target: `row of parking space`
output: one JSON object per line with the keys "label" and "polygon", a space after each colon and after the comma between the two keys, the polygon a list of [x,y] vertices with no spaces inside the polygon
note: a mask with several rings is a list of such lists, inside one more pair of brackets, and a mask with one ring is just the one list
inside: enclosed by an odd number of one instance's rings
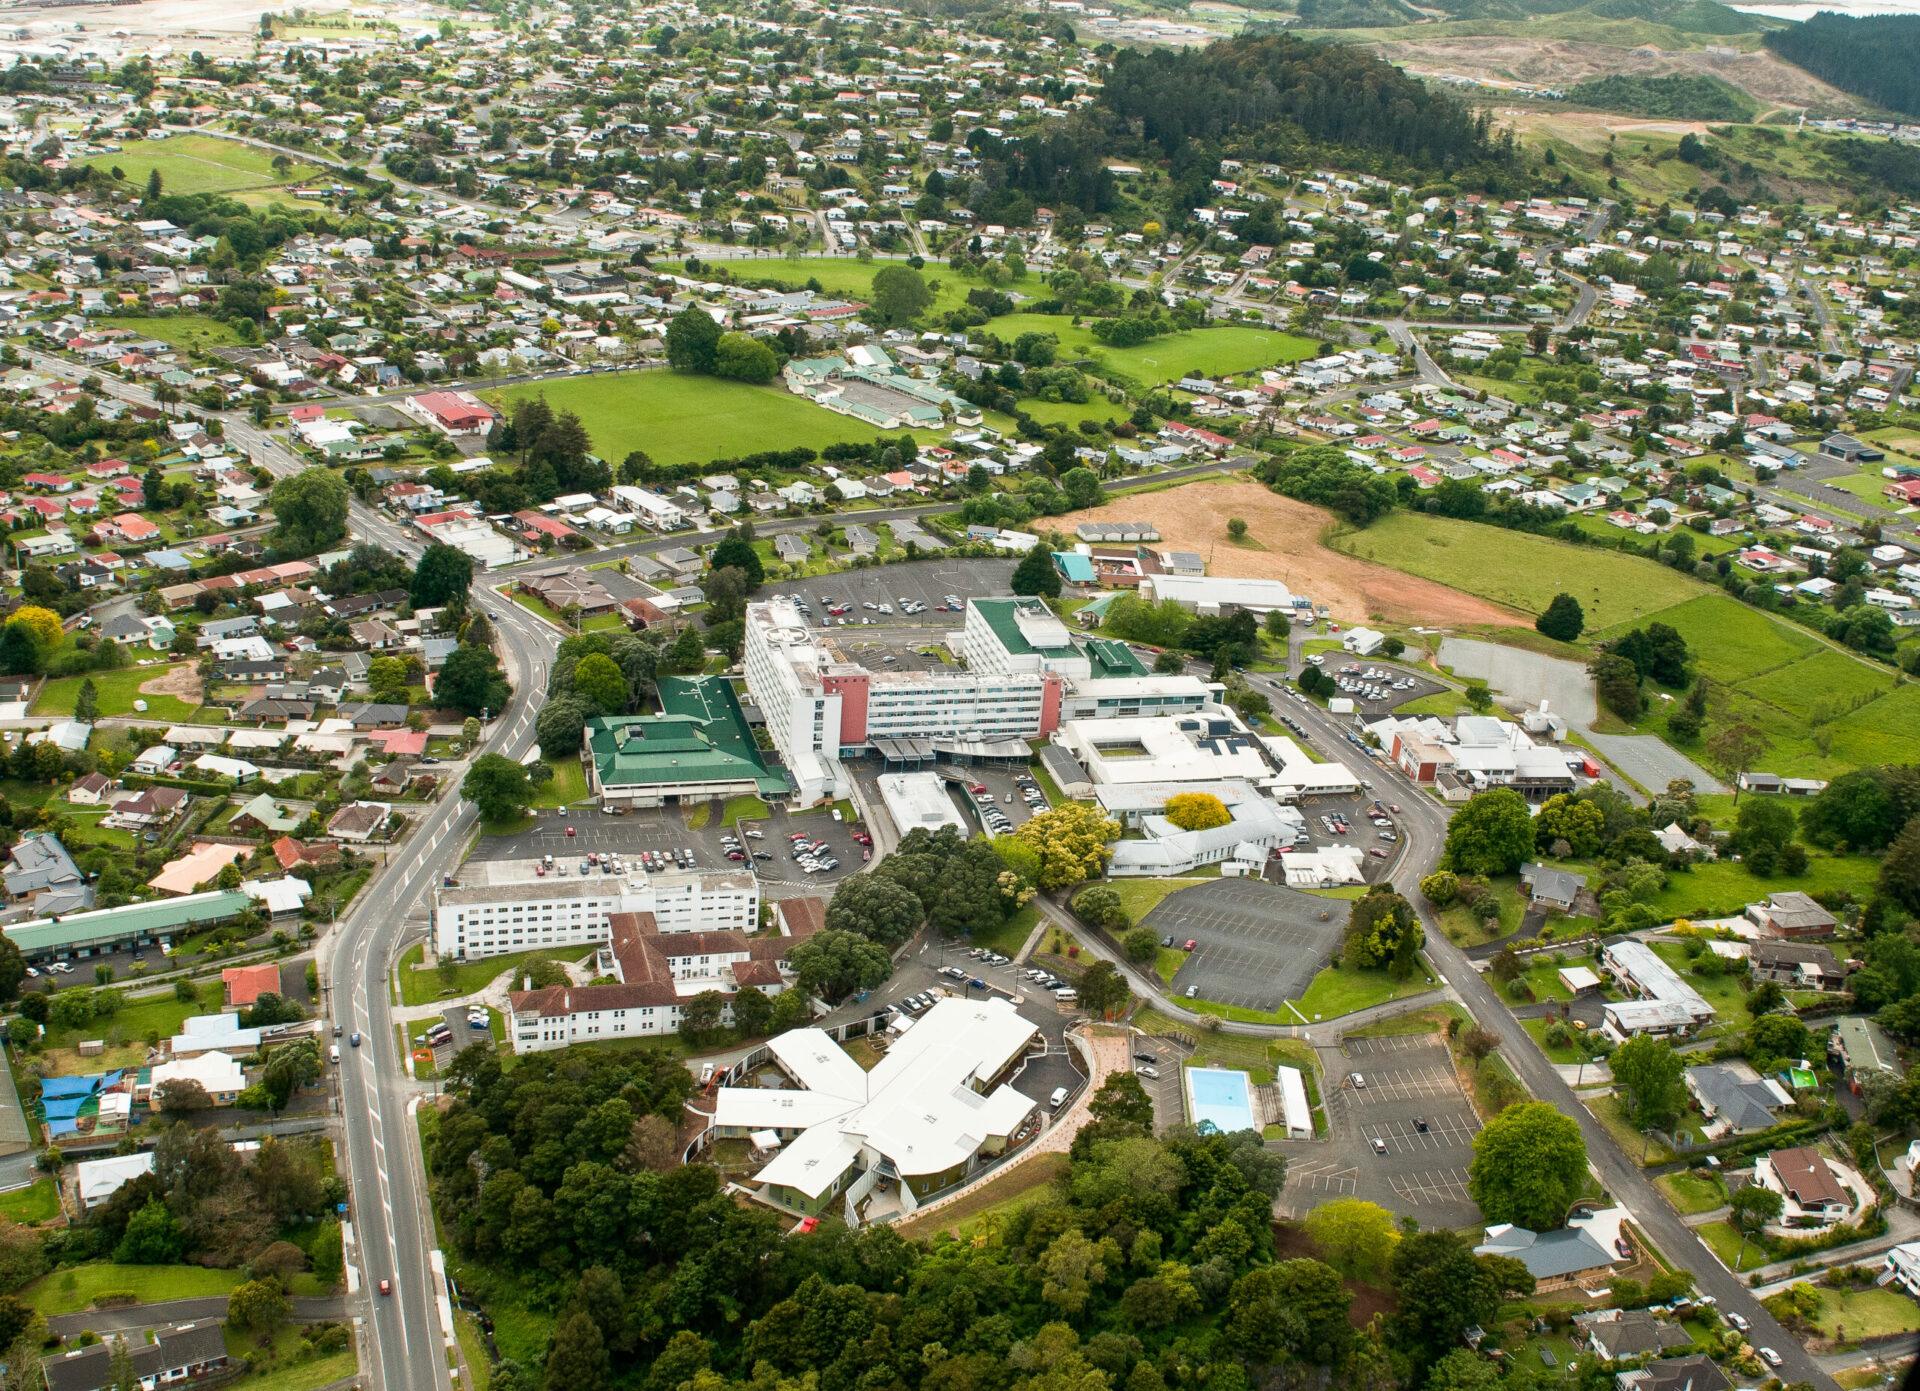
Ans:
{"label": "row of parking space", "polygon": [[1457,1096],[1459,1092],[1457,1078],[1450,1066],[1409,1067],[1404,1066],[1366,1072],[1353,1072],[1346,1080],[1352,1094],[1349,1099],[1358,1107],[1363,1108],[1404,1101]]}

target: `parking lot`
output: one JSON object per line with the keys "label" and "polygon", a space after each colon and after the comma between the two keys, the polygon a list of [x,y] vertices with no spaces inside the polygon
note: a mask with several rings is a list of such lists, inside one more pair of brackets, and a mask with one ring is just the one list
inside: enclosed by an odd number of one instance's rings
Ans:
{"label": "parking lot", "polygon": [[[1368,812],[1375,794],[1363,792],[1351,795],[1312,797],[1301,800],[1296,806],[1306,820],[1310,843],[1298,846],[1291,853],[1340,846],[1351,846],[1362,851],[1362,872],[1368,884],[1386,877],[1398,852],[1398,841],[1385,839],[1384,834],[1400,835],[1397,821],[1383,795],[1382,802],[1387,819],[1396,824],[1384,829],[1374,825]],[[1278,859],[1269,859],[1265,877],[1274,884],[1285,884],[1283,855]],[[1336,815],[1343,819],[1348,828],[1345,834],[1330,833],[1320,819]],[[1378,855],[1371,853],[1376,849],[1385,853]]]}
{"label": "parking lot", "polygon": [[[939,772],[960,775],[970,785],[985,786],[994,798],[997,808],[1017,828],[1035,813],[1017,788],[1012,771],[967,765],[940,765]],[[862,795],[869,807],[880,808],[883,804],[876,781],[884,770],[879,759],[868,757],[847,763],[851,775],[860,786]],[[969,837],[979,837],[984,833],[973,797],[960,785],[948,784],[947,794]]]}
{"label": "parking lot", "polygon": [[[769,584],[769,593],[807,598],[815,625],[826,616],[827,599],[852,605],[847,628],[886,625],[918,625],[937,631],[961,627],[963,613],[937,611],[951,594],[964,603],[968,598],[1011,595],[1010,580],[1018,558],[965,560],[937,559],[851,570],[835,575]],[[913,616],[901,613],[901,600],[912,599],[927,605],[926,611]],[[866,603],[891,605],[891,616],[862,607]],[[873,625],[857,621],[873,618]]]}
{"label": "parking lot", "polygon": [[1296,1217],[1331,1197],[1355,1196],[1418,1219],[1423,1225],[1459,1227],[1476,1222],[1479,1212],[1466,1191],[1473,1139],[1480,1127],[1469,1100],[1461,1093],[1448,1049],[1434,1034],[1346,1040],[1339,1049],[1324,1047],[1319,1050],[1330,1139],[1318,1142],[1286,1141],[1277,1146],[1290,1157],[1287,1179],[1277,1210]]}
{"label": "parking lot", "polygon": [[[1340,687],[1340,693],[1354,700],[1358,711],[1367,719],[1382,718],[1400,705],[1448,689],[1411,668],[1376,659],[1358,658],[1339,653],[1323,653],[1322,673],[1334,678]],[[1397,690],[1396,683],[1407,683]]]}
{"label": "parking lot", "polygon": [[[775,807],[766,818],[743,819],[735,828],[722,827],[718,811],[710,812],[708,823],[696,831],[686,828],[686,806],[636,810],[617,817],[596,808],[575,808],[568,812],[541,811],[536,826],[514,835],[482,837],[471,857],[486,860],[529,859],[551,854],[576,873],[578,862],[591,853],[623,855],[642,850],[692,849],[696,868],[711,871],[739,869],[751,864],[769,898],[807,894],[829,895],[833,884],[863,867],[863,848],[852,840],[852,825],[834,821],[831,811],[821,810],[795,816]],[[790,833],[804,830],[812,840],[825,841],[840,864],[832,871],[809,875],[801,871],[790,851]],[[746,848],[770,857],[740,862],[726,860],[723,838],[735,834]]]}
{"label": "parking lot", "polygon": [[[1185,1059],[1191,1052],[1176,1041],[1165,1037],[1137,1036],[1131,1040],[1135,1076],[1153,1104],[1155,1134],[1163,1133],[1171,1127],[1186,1121],[1181,1075]],[[1159,1075],[1149,1076],[1139,1070],[1143,1062]]]}
{"label": "parking lot", "polygon": [[1342,940],[1348,905],[1253,879],[1239,878],[1204,882],[1164,900],[1142,921],[1178,946],[1190,939],[1197,942],[1171,984],[1177,996],[1192,988],[1199,998],[1266,1011],[1278,1009],[1283,1001],[1299,997]]}
{"label": "parking lot", "polygon": [[[492,1011],[488,1010],[489,1026],[476,1029],[470,1025],[465,1006],[450,1006],[442,1016],[452,1034],[450,1040],[433,1046],[435,1070],[444,1072],[458,1053],[478,1042],[493,1044],[495,1040],[490,1025]],[[409,1026],[410,1043],[415,1047],[420,1047],[437,1020],[421,1020]]]}

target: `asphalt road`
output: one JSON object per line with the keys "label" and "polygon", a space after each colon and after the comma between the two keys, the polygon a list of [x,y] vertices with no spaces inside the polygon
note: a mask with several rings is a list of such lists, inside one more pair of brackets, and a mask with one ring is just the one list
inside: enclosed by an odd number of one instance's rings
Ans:
{"label": "asphalt road", "polygon": [[[218,1296],[137,1304],[115,1309],[93,1309],[48,1318],[48,1326],[55,1335],[66,1339],[86,1330],[104,1336],[116,1333],[128,1333],[201,1319],[225,1319],[229,1298]],[[301,1296],[292,1298],[292,1322],[315,1323],[338,1321],[346,1315],[346,1302],[338,1298]]]}

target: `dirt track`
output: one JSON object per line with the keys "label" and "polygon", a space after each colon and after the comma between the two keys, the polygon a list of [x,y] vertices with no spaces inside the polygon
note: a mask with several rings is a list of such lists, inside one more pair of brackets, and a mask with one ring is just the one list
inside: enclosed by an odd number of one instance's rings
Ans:
{"label": "dirt track", "polygon": [[[1150,520],[1160,529],[1162,548],[1198,552],[1207,562],[1210,575],[1276,579],[1330,607],[1336,619],[1359,622],[1378,616],[1385,621],[1432,626],[1515,623],[1516,615],[1488,601],[1323,547],[1317,538],[1334,520],[1328,512],[1274,493],[1254,482],[1187,485],[1123,500],[1093,510],[1068,514],[1053,523],[1066,535],[1081,522]],[[1227,520],[1235,516],[1248,522],[1248,545],[1236,546],[1227,537]]]}
{"label": "dirt track", "polygon": [[184,662],[169,668],[158,676],[142,682],[138,689],[142,695],[161,695],[177,697],[199,704],[202,694],[202,682],[193,662]]}

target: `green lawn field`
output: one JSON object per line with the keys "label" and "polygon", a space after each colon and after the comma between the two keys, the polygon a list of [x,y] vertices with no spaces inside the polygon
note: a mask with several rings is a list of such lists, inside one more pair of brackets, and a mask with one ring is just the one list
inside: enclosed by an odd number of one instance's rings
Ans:
{"label": "green lawn field", "polygon": [[244,1272],[185,1265],[165,1266],[141,1266],[104,1263],[78,1266],[56,1271],[27,1286],[20,1295],[31,1307],[48,1316],[77,1312],[87,1308],[102,1294],[131,1293],[141,1302],[227,1295],[245,1279]]}
{"label": "green lawn field", "polygon": [[299,182],[320,172],[315,166],[296,161],[284,172],[275,171],[272,154],[237,142],[200,135],[179,135],[129,145],[119,153],[90,157],[89,163],[102,170],[120,169],[129,183],[144,187],[152,170],[160,170],[164,192],[205,193],[233,191]]}
{"label": "green lawn field", "polygon": [[1329,542],[1338,550],[1502,603],[1528,613],[1539,613],[1560,592],[1570,593],[1583,605],[1589,632],[1646,617],[1706,592],[1704,585],[1651,560],[1473,523],[1396,510],[1362,530],[1341,532]]}
{"label": "green lawn field", "polygon": [[[194,716],[199,706],[169,695],[142,694],[139,688],[144,682],[159,680],[171,669],[157,665],[91,673],[100,714],[106,716],[134,714],[133,700],[141,699],[147,702],[147,714],[157,718],[185,720]],[[34,714],[72,714],[85,675],[47,681],[33,705]]]}
{"label": "green lawn field", "polygon": [[60,1211],[55,1179],[49,1177],[40,1179],[26,1187],[0,1194],[0,1215],[16,1222],[31,1224],[49,1220]]}
{"label": "green lawn field", "polygon": [[[884,432],[791,395],[781,386],[758,387],[714,378],[659,370],[550,380],[538,386],[483,393],[497,405],[524,395],[543,394],[554,411],[571,410],[579,416],[593,440],[594,452],[616,464],[633,450],[643,450],[660,463],[698,461],[801,446],[819,449],[837,442],[870,442]],[[938,443],[940,432],[918,432],[923,444]]]}
{"label": "green lawn field", "polygon": [[[790,289],[804,289],[810,280],[818,283],[822,294],[843,296],[864,301],[871,299],[872,276],[884,267],[903,262],[878,258],[865,262],[853,257],[778,256],[711,261],[714,268],[726,268],[737,282],[772,280]],[[933,313],[943,313],[964,305],[967,290],[981,286],[984,282],[965,279],[941,265],[929,263],[921,272],[934,294]]]}
{"label": "green lawn field", "polygon": [[226,322],[199,314],[176,314],[159,316],[109,315],[101,321],[113,327],[128,329],[136,333],[161,340],[175,346],[189,348],[231,346],[241,342],[238,333]]}
{"label": "green lawn field", "polygon": [[[1702,593],[1684,602],[1644,617],[1646,621],[1656,621],[1677,629],[1695,656],[1696,669],[1718,682],[1736,683],[1785,666],[1819,651],[1822,645],[1813,635],[1719,593]],[[1622,624],[1598,633],[1589,618],[1588,639],[1603,641],[1621,636],[1636,623]]]}
{"label": "green lawn field", "polygon": [[1021,313],[994,318],[984,330],[1008,342],[1027,332],[1051,333],[1058,338],[1065,356],[1084,355],[1102,359],[1116,369],[1148,385],[1177,380],[1191,372],[1215,376],[1311,358],[1316,346],[1311,340],[1271,329],[1236,326],[1222,326],[1168,334],[1132,348],[1113,348],[1100,343],[1085,326],[1075,326],[1070,317]]}
{"label": "green lawn field", "polygon": [[410,1006],[430,1004],[442,999],[455,999],[481,990],[502,974],[540,959],[579,960],[579,953],[561,949],[541,949],[498,955],[456,964],[452,986],[444,985],[438,970],[423,971],[415,969],[423,959],[423,947],[416,946],[404,955],[397,970],[403,1004]]}

